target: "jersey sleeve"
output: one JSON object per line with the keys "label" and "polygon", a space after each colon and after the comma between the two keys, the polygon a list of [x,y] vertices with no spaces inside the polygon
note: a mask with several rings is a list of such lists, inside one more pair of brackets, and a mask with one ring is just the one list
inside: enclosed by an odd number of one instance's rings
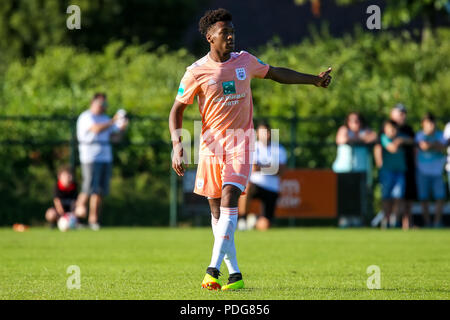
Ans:
{"label": "jersey sleeve", "polygon": [[251,78],[264,78],[266,75],[270,67],[269,65],[263,62],[259,59],[253,55],[249,54],[250,58],[250,66],[249,66]]}
{"label": "jersey sleeve", "polygon": [[385,148],[392,142],[385,134],[382,134],[380,140],[381,145]]}
{"label": "jersey sleeve", "polygon": [[95,123],[93,119],[89,114],[84,113],[79,116],[79,117],[77,121],[77,137],[79,142],[83,142],[88,143],[93,141],[95,137],[95,133],[89,131],[90,129]]}
{"label": "jersey sleeve", "polygon": [[446,140],[442,131],[437,131],[437,141],[443,145],[447,144],[446,143]]}
{"label": "jersey sleeve", "polygon": [[415,136],[415,142],[418,143],[419,143],[425,140],[424,137],[424,135],[422,131],[418,132]]}
{"label": "jersey sleeve", "polygon": [[184,75],[180,83],[178,91],[176,98],[179,102],[186,104],[192,104],[196,95],[197,95],[200,87],[197,81],[192,73],[192,71],[188,70],[187,70]]}

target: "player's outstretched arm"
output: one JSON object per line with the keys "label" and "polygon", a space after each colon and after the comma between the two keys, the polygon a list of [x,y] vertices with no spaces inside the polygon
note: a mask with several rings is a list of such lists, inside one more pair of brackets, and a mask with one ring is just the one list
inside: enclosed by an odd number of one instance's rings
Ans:
{"label": "player's outstretched arm", "polygon": [[313,75],[300,73],[296,71],[289,69],[281,67],[276,67],[270,66],[270,67],[265,77],[266,79],[270,79],[280,83],[287,84],[311,84],[320,87],[327,88],[330,83],[331,79],[330,74],[332,70],[330,66],[327,71],[322,72],[317,76]]}
{"label": "player's outstretched arm", "polygon": [[169,126],[173,148],[172,167],[179,176],[183,176],[185,169],[183,166],[183,150],[181,140],[181,133],[182,123],[184,110],[186,109],[187,105],[175,100],[169,115]]}

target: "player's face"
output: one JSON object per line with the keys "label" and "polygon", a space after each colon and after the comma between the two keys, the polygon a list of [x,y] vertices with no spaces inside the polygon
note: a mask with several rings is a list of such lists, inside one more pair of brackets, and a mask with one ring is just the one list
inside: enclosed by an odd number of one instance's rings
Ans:
{"label": "player's face", "polygon": [[347,124],[349,129],[354,132],[358,132],[361,128],[361,123],[359,118],[357,114],[351,114],[348,119],[348,123]]}
{"label": "player's face", "polygon": [[91,112],[94,114],[100,114],[104,113],[106,109],[107,103],[105,99],[100,97],[92,101],[91,106]]}
{"label": "player's face", "polygon": [[230,21],[219,21],[214,25],[208,33],[207,38],[209,43],[218,51],[224,54],[227,54],[233,52],[235,47],[235,31],[233,23]]}
{"label": "player's face", "polygon": [[267,145],[270,140],[270,130],[264,126],[259,126],[257,130],[257,138],[262,142]]}
{"label": "player's face", "polygon": [[384,130],[385,134],[390,138],[392,139],[393,138],[397,135],[397,129],[391,124],[389,123],[385,125]]}
{"label": "player's face", "polygon": [[62,185],[67,186],[73,181],[73,177],[71,173],[66,171],[64,171],[60,173],[59,179],[62,184]]}
{"label": "player's face", "polygon": [[434,122],[427,119],[422,122],[423,130],[426,135],[429,135],[433,133],[435,128],[435,124]]}
{"label": "player's face", "polygon": [[391,119],[394,121],[400,126],[404,125],[406,121],[406,112],[400,111],[402,110],[394,109],[393,109],[391,113]]}

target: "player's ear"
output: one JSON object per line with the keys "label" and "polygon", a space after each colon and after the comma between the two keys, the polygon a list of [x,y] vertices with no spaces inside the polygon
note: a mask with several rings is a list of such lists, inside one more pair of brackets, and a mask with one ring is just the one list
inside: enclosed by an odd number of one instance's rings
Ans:
{"label": "player's ear", "polygon": [[216,25],[212,25],[208,30],[206,34],[206,38],[209,43],[213,44],[215,40],[216,36]]}
{"label": "player's ear", "polygon": [[206,40],[209,42],[207,43],[212,43],[215,41],[213,41],[214,39],[211,32],[209,30],[206,35]]}

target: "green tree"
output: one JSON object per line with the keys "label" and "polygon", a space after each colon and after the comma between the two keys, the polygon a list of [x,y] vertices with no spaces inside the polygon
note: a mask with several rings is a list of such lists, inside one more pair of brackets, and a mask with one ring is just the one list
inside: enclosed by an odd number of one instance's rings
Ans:
{"label": "green tree", "polygon": [[68,30],[66,26],[66,20],[69,16],[66,12],[68,6],[74,3],[69,0],[1,0],[0,5],[0,59],[5,60],[15,56],[26,57],[32,56],[51,45],[70,44],[98,51],[113,40],[121,40],[129,44],[133,43],[137,44],[150,43],[155,47],[165,44],[170,48],[179,48],[184,28],[191,22],[199,8],[207,2],[206,0],[195,1],[185,0],[160,1],[156,0],[79,0],[75,3],[81,8],[81,30]]}
{"label": "green tree", "polygon": [[[450,5],[449,0],[396,0],[394,1],[386,1],[386,7],[382,16],[384,26],[389,27],[397,27],[409,23],[416,18],[421,18],[424,23],[423,32],[425,37],[427,32],[435,29],[438,15],[449,15]],[[370,1],[364,0],[335,0],[338,5],[351,5],[351,4],[367,2],[369,6]],[[297,4],[302,5],[308,2],[315,3],[320,3],[320,0],[294,0]]]}
{"label": "green tree", "polygon": [[[9,64],[0,87],[0,141],[11,140],[32,142],[21,146],[0,143],[0,196],[1,210],[0,223],[6,213],[10,222],[18,222],[16,214],[41,219],[46,206],[51,203],[51,189],[55,169],[60,163],[69,161],[68,144],[54,145],[54,141],[69,140],[71,135],[70,126],[62,118],[68,115],[76,116],[88,107],[90,98],[95,91],[107,91],[110,104],[108,112],[111,116],[119,107],[124,107],[131,117],[127,138],[133,145],[115,146],[114,151],[115,161],[112,193],[105,204],[108,208],[108,224],[167,223],[171,143],[167,118],[185,68],[197,59],[185,50],[168,50],[164,47],[148,52],[146,46],[113,42],[99,52],[91,52],[71,46],[50,46],[30,60],[17,59]],[[327,90],[308,86],[283,85],[266,80],[252,80],[255,116],[270,118],[272,128],[280,128],[280,139],[299,168],[330,168],[336,154],[335,135],[348,111],[358,110],[365,115],[371,127],[378,131],[381,120],[388,115],[390,108],[401,101],[407,106],[411,123],[417,130],[420,125],[419,119],[427,111],[433,112],[440,120],[437,125],[442,129],[444,121],[450,120],[450,34],[448,29],[438,29],[434,35],[420,45],[407,31],[399,35],[391,32],[371,33],[361,30],[353,34],[334,39],[325,33],[312,32],[312,37],[299,44],[284,47],[275,41],[252,53],[268,64],[287,67],[309,73],[315,73],[331,65],[333,69],[333,83]],[[196,103],[187,108],[184,127],[193,133],[193,117],[200,118]],[[54,116],[54,120],[25,122],[10,120],[8,116]],[[297,129],[291,131],[291,123],[285,117],[300,117]],[[297,142],[296,147],[289,143],[293,136]],[[137,116],[144,118],[138,122]]]}

